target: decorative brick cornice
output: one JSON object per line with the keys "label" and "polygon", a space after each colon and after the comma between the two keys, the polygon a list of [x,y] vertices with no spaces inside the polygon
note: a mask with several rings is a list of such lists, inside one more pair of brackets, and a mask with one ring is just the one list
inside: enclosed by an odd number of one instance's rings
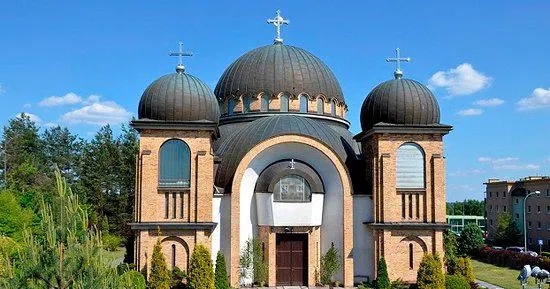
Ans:
{"label": "decorative brick cornice", "polygon": [[219,137],[218,123],[207,121],[195,121],[183,122],[165,121],[143,120],[132,120],[130,125],[138,131],[145,130],[189,130],[210,131],[217,137]]}
{"label": "decorative brick cornice", "polygon": [[401,229],[405,229],[409,230],[413,229],[417,229],[424,230],[422,229],[444,230],[450,228],[450,225],[444,222],[430,223],[403,222],[389,222],[381,223],[365,222],[363,223],[374,229],[392,229],[396,230]]}
{"label": "decorative brick cornice", "polygon": [[204,230],[213,231],[217,224],[213,222],[192,222],[194,223],[186,222],[141,222],[137,223],[129,223],[132,230],[151,230],[158,229],[162,230],[171,229],[185,229],[200,230]]}

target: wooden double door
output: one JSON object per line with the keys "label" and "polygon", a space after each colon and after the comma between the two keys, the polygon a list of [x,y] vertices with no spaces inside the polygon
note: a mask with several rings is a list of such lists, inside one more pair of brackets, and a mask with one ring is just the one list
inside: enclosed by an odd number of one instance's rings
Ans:
{"label": "wooden double door", "polygon": [[308,234],[276,234],[276,282],[277,286],[298,286],[307,285],[308,275],[307,269],[308,265],[308,250],[307,246],[308,242]]}

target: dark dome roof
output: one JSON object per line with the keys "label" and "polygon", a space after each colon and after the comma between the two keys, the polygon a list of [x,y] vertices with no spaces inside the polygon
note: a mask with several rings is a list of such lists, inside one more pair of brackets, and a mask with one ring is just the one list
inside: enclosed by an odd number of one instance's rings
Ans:
{"label": "dark dome roof", "polygon": [[141,120],[149,120],[179,122],[190,121],[201,121],[218,122],[220,114],[218,104],[214,95],[207,85],[199,79],[191,75],[181,72],[166,75],[156,80],[148,86],[142,95],[139,105],[138,112],[138,118]]}
{"label": "dark dome roof", "polygon": [[306,93],[310,96],[324,95],[329,99],[336,99],[345,102],[339,83],[330,69],[318,58],[305,50],[292,46],[276,43],[276,44],[260,47],[248,52],[240,57],[227,68],[220,79],[215,89],[215,94],[220,101],[229,96],[239,96],[245,94],[254,96],[263,91],[271,95],[286,92],[295,95]]}
{"label": "dark dome roof", "polygon": [[381,83],[372,90],[364,101],[361,110],[360,120],[363,131],[367,131],[378,123],[392,124],[397,125],[437,125],[440,121],[440,110],[436,99],[430,90],[420,83],[414,80],[398,78]]}
{"label": "dark dome roof", "polygon": [[232,180],[236,170],[243,157],[255,146],[264,141],[273,137],[290,134],[307,136],[315,139],[323,143],[334,150],[341,160],[348,165],[348,169],[356,159],[355,151],[356,145],[351,139],[349,144],[348,139],[326,125],[320,122],[306,117],[291,115],[276,115],[258,119],[248,123],[225,139],[221,141],[216,153],[221,159],[215,178],[215,185],[228,189],[231,185]]}

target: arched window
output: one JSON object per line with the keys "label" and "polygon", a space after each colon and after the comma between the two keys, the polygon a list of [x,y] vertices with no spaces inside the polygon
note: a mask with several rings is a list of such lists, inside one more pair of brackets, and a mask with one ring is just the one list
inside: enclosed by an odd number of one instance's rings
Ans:
{"label": "arched window", "polygon": [[406,143],[398,148],[397,152],[396,175],[396,187],[399,189],[421,189],[425,188],[425,168],[424,153],[421,147],[414,143]]}
{"label": "arched window", "polygon": [[323,114],[324,110],[323,103],[323,99],[319,97],[318,99],[317,97],[317,113],[319,114]]}
{"label": "arched window", "polygon": [[283,94],[280,98],[280,111],[283,112],[288,112],[289,108],[289,96],[287,94]]}
{"label": "arched window", "polygon": [[274,201],[291,202],[309,202],[311,199],[311,189],[309,184],[303,177],[296,175],[286,175],[277,182],[274,187]]}
{"label": "arched window", "polygon": [[269,96],[265,94],[261,96],[261,111],[264,112],[268,111],[269,109]]}
{"label": "arched window", "polygon": [[303,95],[301,95],[299,96],[300,106],[300,112],[305,113],[307,113],[308,109],[308,101],[307,96]]}
{"label": "arched window", "polygon": [[234,110],[234,99],[232,98],[231,97],[228,101],[228,115],[229,115],[233,114]]}
{"label": "arched window", "polygon": [[332,100],[331,103],[331,115],[333,116],[335,115],[335,111],[336,105],[334,100]]}
{"label": "arched window", "polygon": [[414,269],[413,250],[413,244],[411,243],[409,243],[409,266],[411,270]]}
{"label": "arched window", "polygon": [[159,156],[159,187],[181,187],[188,188],[190,185],[190,150],[188,145],[184,141],[173,139],[167,141],[161,146]]}
{"label": "arched window", "polygon": [[250,98],[249,96],[245,96],[243,100],[243,113],[251,112],[250,111]]}

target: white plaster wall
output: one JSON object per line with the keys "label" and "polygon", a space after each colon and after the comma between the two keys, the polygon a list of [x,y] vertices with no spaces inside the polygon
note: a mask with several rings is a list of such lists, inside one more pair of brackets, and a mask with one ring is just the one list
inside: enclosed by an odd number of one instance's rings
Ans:
{"label": "white plaster wall", "polygon": [[214,195],[212,203],[212,208],[213,216],[212,221],[217,224],[215,228],[211,234],[211,240],[212,244],[211,251],[211,256],[215,265],[217,251],[218,252],[220,249],[220,235],[221,227],[220,229],[221,211],[220,207],[222,199],[222,195]]}
{"label": "white plaster wall", "polygon": [[[218,251],[223,252],[227,262],[229,260],[230,246],[230,218],[231,216],[230,195],[214,195],[213,200],[213,222],[217,223],[217,224],[211,236],[212,244],[212,249],[211,253],[213,262],[215,263]],[[229,268],[230,267],[226,267],[226,268],[230,274]]]}
{"label": "white plaster wall", "polygon": [[322,218],[324,194],[312,194],[310,202],[277,202],[273,201],[273,193],[256,193],[255,197],[257,208],[258,224],[265,226],[320,226],[322,223]]}
{"label": "white plaster wall", "polygon": [[374,276],[374,263],[373,233],[364,222],[373,222],[372,205],[372,200],[370,196],[364,195],[353,195],[353,230],[354,246],[353,250],[354,266],[354,282],[357,283],[364,281],[372,281]]}
{"label": "white plaster wall", "polygon": [[[240,186],[240,243],[241,251],[245,246],[247,240],[258,235],[257,229],[258,223],[254,190],[257,179],[262,170],[272,163],[284,159],[293,159],[303,161],[313,167],[319,174],[325,186],[325,191],[322,217],[321,232],[321,253],[327,252],[332,242],[341,254],[343,246],[343,188],[338,171],[330,159],[318,150],[308,145],[297,143],[281,143],[273,146],[259,153],[251,162],[249,166],[245,171]],[[343,281],[343,267],[341,263],[339,272],[334,276],[338,280]]]}

